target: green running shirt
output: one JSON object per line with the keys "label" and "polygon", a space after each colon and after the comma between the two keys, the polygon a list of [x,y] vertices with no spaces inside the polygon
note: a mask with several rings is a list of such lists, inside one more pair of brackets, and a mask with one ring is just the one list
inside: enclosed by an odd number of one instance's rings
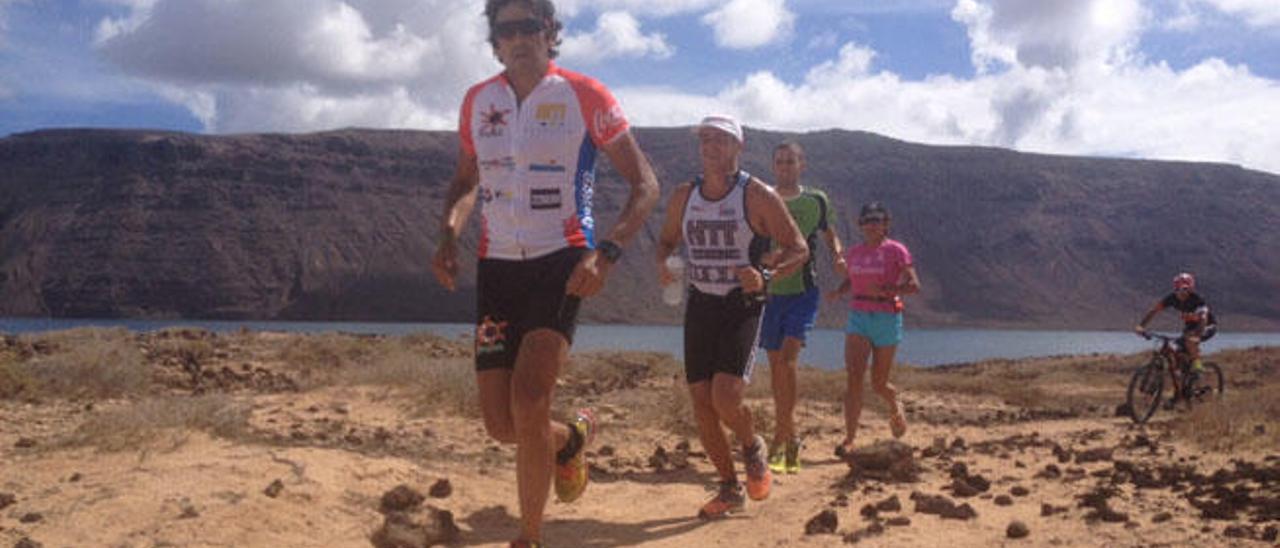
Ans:
{"label": "green running shirt", "polygon": [[810,251],[810,256],[804,267],[789,276],[774,278],[769,285],[769,295],[790,295],[801,294],[816,286],[816,252],[820,234],[828,228],[829,219],[835,219],[835,213],[831,208],[829,199],[823,191],[802,185],[800,194],[791,198],[784,198],[787,207],[805,239]]}

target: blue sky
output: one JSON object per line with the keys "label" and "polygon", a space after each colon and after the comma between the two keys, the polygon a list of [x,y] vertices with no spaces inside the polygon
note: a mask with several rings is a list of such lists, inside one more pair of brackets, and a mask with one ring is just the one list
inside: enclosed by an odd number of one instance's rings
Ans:
{"label": "blue sky", "polygon": [[[939,144],[976,144],[1039,152],[1229,162],[1280,173],[1280,54],[1280,0],[559,0],[566,26],[561,65],[596,76],[613,90],[636,125],[687,125],[711,111],[733,113],[750,126],[799,131],[839,128],[872,131],[905,140]],[[485,41],[482,1],[463,0],[0,0],[0,135],[49,127],[145,127],[209,133],[302,132],[348,127],[452,129],[465,87],[499,70]]]}

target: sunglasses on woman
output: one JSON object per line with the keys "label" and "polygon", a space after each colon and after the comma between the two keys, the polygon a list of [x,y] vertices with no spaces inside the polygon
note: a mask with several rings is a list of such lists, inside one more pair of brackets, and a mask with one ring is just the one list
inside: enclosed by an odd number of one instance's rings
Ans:
{"label": "sunglasses on woman", "polygon": [[545,30],[545,25],[542,20],[534,18],[499,22],[493,26],[493,34],[497,37],[503,39],[512,39],[518,35],[527,36],[537,35]]}
{"label": "sunglasses on woman", "polygon": [[877,224],[882,224],[887,220],[885,217],[877,216],[874,217],[866,217],[859,219],[858,224],[860,225]]}

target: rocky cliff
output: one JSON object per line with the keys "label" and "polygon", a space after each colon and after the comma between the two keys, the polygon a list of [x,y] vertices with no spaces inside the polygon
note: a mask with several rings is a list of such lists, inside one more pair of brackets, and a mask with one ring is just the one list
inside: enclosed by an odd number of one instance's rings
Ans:
{"label": "rocky cliff", "polygon": [[[474,299],[474,269],[467,265],[459,293],[447,293],[434,284],[428,268],[445,191],[456,159],[457,140],[451,132],[345,130],[313,134],[207,136],[153,131],[49,130],[0,138],[0,315],[21,316],[400,321],[469,321]],[[1225,325],[1237,329],[1280,328],[1280,177],[1228,165],[1046,156],[983,148],[923,146],[866,133],[835,131],[795,134],[749,131],[745,167],[767,179],[770,149],[785,138],[802,142],[810,159],[805,181],[825,188],[841,214],[840,230],[846,241],[858,235],[848,217],[863,201],[882,200],[895,212],[894,235],[914,250],[925,291],[908,302],[908,322],[914,325],[1104,328],[1129,326],[1180,269],[1194,271]],[[633,323],[678,322],[679,315],[658,301],[650,252],[664,212],[658,211],[632,246],[601,296],[587,303],[586,321]],[[695,142],[687,129],[639,129],[636,134],[663,182],[663,197],[698,169]],[[608,228],[626,201],[627,187],[603,160],[595,199],[600,223]],[[833,284],[825,251],[819,250],[824,285]],[[476,233],[474,216],[463,246],[472,257]],[[825,306],[824,323],[837,322],[838,306]]]}

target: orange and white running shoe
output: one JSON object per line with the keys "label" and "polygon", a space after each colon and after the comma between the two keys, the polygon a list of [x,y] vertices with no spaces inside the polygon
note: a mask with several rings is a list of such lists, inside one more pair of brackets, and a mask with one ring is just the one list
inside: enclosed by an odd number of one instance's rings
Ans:
{"label": "orange and white running shoe", "polygon": [[699,518],[706,520],[718,519],[742,510],[745,502],[742,485],[737,480],[720,483],[716,496],[703,505],[698,514]]}
{"label": "orange and white running shoe", "polygon": [[773,477],[766,461],[767,446],[762,436],[756,435],[753,441],[753,445],[744,449],[744,456],[747,479],[747,493],[751,499],[757,501],[764,500],[769,496]]}
{"label": "orange and white running shoe", "polygon": [[586,407],[578,410],[570,426],[576,430],[581,437],[582,442],[576,453],[566,462],[562,464],[557,464],[554,477],[555,489],[558,500],[565,503],[576,501],[584,493],[589,481],[589,474],[585,454],[587,447],[593,442],[597,429],[596,420],[591,410]]}

